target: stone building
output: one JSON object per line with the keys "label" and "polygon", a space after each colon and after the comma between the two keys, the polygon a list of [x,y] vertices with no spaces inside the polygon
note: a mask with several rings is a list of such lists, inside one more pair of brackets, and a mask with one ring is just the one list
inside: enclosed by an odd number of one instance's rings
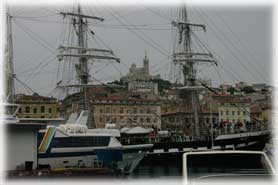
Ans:
{"label": "stone building", "polygon": [[[88,99],[91,112],[93,116],[93,125],[89,127],[104,128],[108,124],[115,124],[116,128],[125,127],[133,127],[138,126],[154,128],[161,128],[160,115],[160,102],[156,99],[150,99],[138,96],[131,96],[120,94],[108,92],[110,90],[105,88],[101,90],[98,88],[89,90]],[[76,93],[67,97],[63,102],[63,114],[65,118],[68,118],[70,114],[74,112],[79,113],[80,111],[80,98],[84,95],[80,93]]]}
{"label": "stone building", "polygon": [[41,96],[37,94],[29,95],[20,94],[16,95],[16,103],[20,105],[20,107],[17,113],[17,117],[20,118],[56,118],[60,117],[60,109],[61,105],[60,103],[57,99],[50,97]]}
{"label": "stone building", "polygon": [[154,99],[144,99],[128,98],[120,96],[111,96],[106,98],[98,98],[91,102],[93,107],[95,124],[97,128],[104,128],[106,124],[115,124],[116,128],[127,127],[134,127],[139,126],[147,128],[156,128],[161,129],[160,112],[161,114],[159,101]]}
{"label": "stone building", "polygon": [[250,105],[251,101],[249,98],[242,96],[236,96],[228,94],[210,94],[205,97],[203,101],[206,107],[212,106],[213,108],[217,108],[218,112],[218,116],[219,122],[234,123],[232,124],[239,123],[243,123],[243,125],[246,121],[250,121]]}
{"label": "stone building", "polygon": [[135,81],[133,82],[129,82],[128,85],[128,91],[134,93],[144,93],[156,95],[158,94],[158,85],[157,83],[145,82],[139,82]]}
{"label": "stone building", "polygon": [[[194,119],[194,115],[191,108],[190,107],[189,103],[184,100],[178,100],[180,101],[163,102],[161,108],[162,128],[163,130],[176,131],[181,131],[185,134],[188,135],[192,135],[193,133],[193,126],[195,123]],[[203,106],[199,109],[198,115],[200,124],[202,124],[202,129],[203,127],[202,133],[207,133],[211,123],[215,123],[218,122],[218,113],[217,109],[211,109],[211,110]]]}
{"label": "stone building", "polygon": [[153,76],[149,74],[150,70],[149,69],[149,60],[146,53],[145,52],[145,56],[143,60],[143,67],[137,67],[136,64],[133,63],[129,69],[129,73],[125,76],[120,79],[125,83],[135,81],[145,81],[153,79],[159,79],[160,77],[160,75]]}

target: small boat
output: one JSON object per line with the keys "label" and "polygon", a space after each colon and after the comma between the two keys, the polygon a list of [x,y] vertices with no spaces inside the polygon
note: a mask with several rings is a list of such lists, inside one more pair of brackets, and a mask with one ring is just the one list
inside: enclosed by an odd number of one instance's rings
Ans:
{"label": "small boat", "polygon": [[[66,169],[77,168],[90,169],[103,167],[108,168],[125,173],[131,173],[143,158],[145,153],[124,153],[123,150],[126,150],[116,138],[121,136],[119,130],[115,129],[88,129],[86,125],[88,117],[87,111],[81,111],[79,118],[74,112],[70,117],[67,123],[57,127],[53,126],[48,126],[47,130],[40,130],[38,134],[38,162],[40,166],[46,166],[51,169]],[[76,122],[71,123],[74,119]]]}

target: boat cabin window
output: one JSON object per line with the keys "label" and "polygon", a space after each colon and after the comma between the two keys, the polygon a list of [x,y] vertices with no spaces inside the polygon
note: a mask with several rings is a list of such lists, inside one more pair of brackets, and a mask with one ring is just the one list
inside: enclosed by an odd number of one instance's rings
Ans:
{"label": "boat cabin window", "polygon": [[31,107],[27,106],[25,108],[25,113],[30,113],[30,108]]}

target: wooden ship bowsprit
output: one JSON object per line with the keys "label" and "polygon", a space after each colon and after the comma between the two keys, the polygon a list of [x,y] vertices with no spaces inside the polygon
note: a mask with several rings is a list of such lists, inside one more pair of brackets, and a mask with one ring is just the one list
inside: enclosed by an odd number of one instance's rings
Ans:
{"label": "wooden ship bowsprit", "polygon": [[[192,136],[157,136],[156,138],[148,139],[147,137],[135,138],[122,136],[121,140],[123,144],[133,143],[134,144],[139,142],[144,143],[153,143],[154,145],[149,151],[143,161],[147,163],[159,163],[173,161],[181,165],[182,156],[183,152],[214,150],[254,150],[261,151],[269,140],[271,136],[271,131],[267,128],[265,128],[249,131],[233,133],[225,133],[221,134],[213,132],[212,117],[210,121],[211,123],[210,128],[206,125],[203,118],[200,114],[201,108],[199,100],[200,92],[207,91],[217,95],[217,92],[202,81],[197,78],[197,71],[196,66],[201,63],[210,63],[217,66],[217,62],[209,51],[206,53],[193,50],[192,45],[192,33],[196,36],[193,31],[196,28],[201,28],[205,33],[206,29],[206,25],[191,23],[188,19],[186,7],[185,6],[179,9],[179,21],[172,21],[172,25],[177,28],[178,43],[176,43],[175,50],[172,56],[173,63],[181,68],[183,75],[184,82],[182,87],[177,88],[187,102],[193,118],[192,132]],[[238,110],[250,112],[244,108],[234,104]],[[252,121],[258,123],[260,121],[250,115]]]}

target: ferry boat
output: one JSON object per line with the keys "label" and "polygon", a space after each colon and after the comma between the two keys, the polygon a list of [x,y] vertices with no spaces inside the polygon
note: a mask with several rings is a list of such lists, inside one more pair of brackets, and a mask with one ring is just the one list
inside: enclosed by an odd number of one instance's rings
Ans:
{"label": "ferry boat", "polygon": [[[40,130],[38,134],[38,162],[40,167],[47,167],[53,170],[59,168],[70,168],[74,167],[87,168],[97,168],[100,166],[107,167],[113,170],[119,171],[123,173],[131,173],[143,158],[145,153],[123,153],[124,147],[118,140],[120,136],[119,130],[113,129],[88,129],[86,125],[88,117],[88,111],[81,111],[79,118],[75,113],[71,115],[67,123],[58,127],[50,126],[45,130]],[[76,119],[76,121],[71,123],[69,122]]]}

